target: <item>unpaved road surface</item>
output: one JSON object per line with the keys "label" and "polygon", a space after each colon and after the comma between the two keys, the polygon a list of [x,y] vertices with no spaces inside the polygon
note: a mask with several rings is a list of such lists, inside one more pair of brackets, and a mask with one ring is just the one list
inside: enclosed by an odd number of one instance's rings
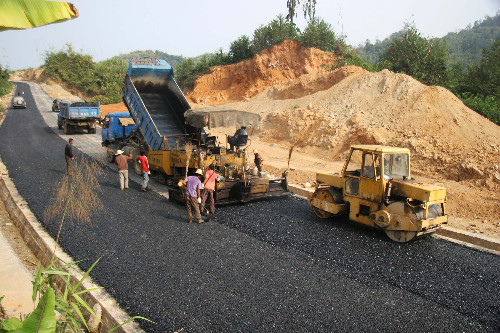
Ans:
{"label": "unpaved road surface", "polygon": [[[140,193],[138,184],[132,184],[130,191],[119,191],[117,173],[105,168],[101,180],[102,196],[107,205],[105,212],[95,215],[91,224],[71,223],[65,224],[60,245],[75,259],[83,259],[81,267],[86,270],[98,256],[103,258],[91,276],[110,293],[129,314],[146,316],[157,324],[142,324],[147,332],[168,332],[182,329],[186,332],[240,332],[260,331],[299,332],[402,331],[425,332],[432,331],[499,332],[500,326],[498,294],[500,257],[429,237],[404,245],[389,242],[380,232],[344,222],[337,223],[320,221],[314,217],[305,201],[293,197],[219,208],[215,223],[187,225],[184,207],[169,202],[155,193]],[[46,125],[36,108],[28,86],[21,83],[28,105],[28,110],[10,110],[0,131],[0,154],[21,194],[52,236],[57,232],[57,225],[43,220],[43,212],[49,201],[54,182],[62,176],[65,167],[63,153],[65,142]]]}

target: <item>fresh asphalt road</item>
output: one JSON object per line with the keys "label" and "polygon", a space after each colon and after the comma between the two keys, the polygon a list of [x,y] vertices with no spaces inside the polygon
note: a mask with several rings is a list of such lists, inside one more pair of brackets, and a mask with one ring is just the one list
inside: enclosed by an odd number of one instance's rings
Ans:
{"label": "fresh asphalt road", "polygon": [[[129,314],[146,316],[157,324],[141,323],[147,332],[169,332],[182,329],[186,332],[249,332],[253,331],[308,332],[393,331],[500,332],[499,276],[500,262],[497,256],[429,237],[406,244],[394,244],[378,231],[343,222],[317,220],[305,201],[294,197],[223,207],[218,210],[215,223],[187,225],[184,207],[167,201],[155,193],[140,193],[138,184],[132,183],[129,191],[119,191],[117,173],[104,167],[101,196],[106,206],[105,211],[95,215],[91,224],[72,222],[65,225],[62,234],[61,245],[75,260],[84,259],[80,266],[85,269],[99,257],[103,257],[91,276],[110,293]],[[10,110],[0,130],[0,155],[19,191],[37,217],[53,236],[57,230],[57,224],[43,220],[43,212],[49,202],[55,182],[63,175],[65,167],[63,153],[65,142],[46,125],[37,110],[28,85],[19,82],[17,87],[25,91],[28,109]]]}

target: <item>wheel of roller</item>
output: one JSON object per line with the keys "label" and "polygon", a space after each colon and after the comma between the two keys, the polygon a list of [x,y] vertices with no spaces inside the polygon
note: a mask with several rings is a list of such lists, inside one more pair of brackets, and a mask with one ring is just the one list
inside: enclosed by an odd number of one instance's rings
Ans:
{"label": "wheel of roller", "polygon": [[[391,217],[396,215],[408,217],[411,221],[416,223],[417,219],[417,213],[413,210],[409,209],[405,209],[405,202],[400,201],[390,204],[387,208],[391,215]],[[394,230],[383,230],[389,238],[395,242],[404,243],[408,242],[415,238],[418,232],[416,231]]]}
{"label": "wheel of roller", "polygon": [[[338,190],[331,188],[319,188],[313,193],[312,197],[330,203],[334,203],[338,204],[343,202],[342,193]],[[325,219],[335,215],[333,214],[313,206],[313,210],[316,215],[320,218]]]}

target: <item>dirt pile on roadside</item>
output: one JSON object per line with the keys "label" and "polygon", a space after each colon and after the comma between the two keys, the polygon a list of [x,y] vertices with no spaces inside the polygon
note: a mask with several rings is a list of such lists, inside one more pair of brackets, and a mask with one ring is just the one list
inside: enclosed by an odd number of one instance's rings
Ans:
{"label": "dirt pile on roadside", "polygon": [[337,57],[332,53],[325,52],[314,48],[303,48],[297,41],[288,41],[264,50],[252,58],[235,64],[223,66],[217,66],[211,69],[211,73],[201,76],[196,80],[194,89],[187,97],[191,103],[203,105],[215,105],[247,99],[256,95],[272,86],[287,83],[306,74],[311,74],[329,71],[332,65],[336,63]]}
{"label": "dirt pile on roadside", "polygon": [[101,118],[104,118],[106,114],[118,112],[128,112],[128,108],[126,106],[123,102],[119,102],[119,103],[103,105],[101,105]]}

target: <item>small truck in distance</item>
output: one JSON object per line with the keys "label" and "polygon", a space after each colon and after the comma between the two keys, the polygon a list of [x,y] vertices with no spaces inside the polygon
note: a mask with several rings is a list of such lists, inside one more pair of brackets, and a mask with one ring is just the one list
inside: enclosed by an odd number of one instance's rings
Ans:
{"label": "small truck in distance", "polygon": [[89,103],[85,102],[76,102],[69,104],[61,104],[59,113],[58,114],[58,128],[61,129],[64,127],[64,134],[70,134],[75,133],[78,128],[84,129],[90,134],[96,134],[96,123],[100,116],[100,103],[98,102]]}

